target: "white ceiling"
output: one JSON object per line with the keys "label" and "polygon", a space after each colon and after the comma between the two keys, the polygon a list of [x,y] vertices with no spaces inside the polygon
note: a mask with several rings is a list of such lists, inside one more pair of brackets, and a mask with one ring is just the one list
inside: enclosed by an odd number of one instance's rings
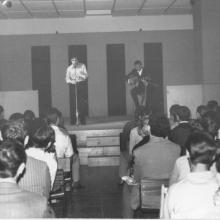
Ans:
{"label": "white ceiling", "polygon": [[0,5],[0,19],[6,19],[39,18],[70,18],[97,15],[127,16],[149,15],[184,14],[192,14],[192,6],[189,0],[10,0],[12,3],[12,7],[8,8]]}

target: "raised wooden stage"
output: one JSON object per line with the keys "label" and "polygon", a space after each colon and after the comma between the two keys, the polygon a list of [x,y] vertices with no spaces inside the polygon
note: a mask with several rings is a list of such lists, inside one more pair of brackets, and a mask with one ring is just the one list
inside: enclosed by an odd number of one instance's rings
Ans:
{"label": "raised wooden stage", "polygon": [[74,134],[77,136],[77,140],[80,159],[80,163],[83,165],[87,165],[92,167],[97,166],[118,166],[119,164],[120,153],[119,140],[119,135],[123,127],[126,122],[133,118],[129,116],[125,116],[120,117],[110,117],[106,118],[102,117],[96,118],[91,118],[87,119],[87,125],[82,125],[76,126],[66,123],[66,127],[70,134]]}

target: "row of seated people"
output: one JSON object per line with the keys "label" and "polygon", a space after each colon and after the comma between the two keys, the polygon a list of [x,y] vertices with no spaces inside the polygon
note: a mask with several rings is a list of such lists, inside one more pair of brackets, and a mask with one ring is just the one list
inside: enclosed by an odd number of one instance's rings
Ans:
{"label": "row of seated people", "polygon": [[[219,121],[218,103],[215,101],[211,101],[205,106],[199,106],[197,110],[199,118],[192,120],[190,116],[191,114],[189,108],[185,106],[175,105],[170,108],[170,120],[164,115],[151,113],[143,107],[136,110],[136,120],[126,124],[121,135],[121,154],[120,175],[123,184],[123,176],[130,176],[134,178],[134,182],[140,183],[143,178],[160,179],[168,179],[171,187],[171,185],[184,181],[192,171],[194,165],[204,165],[208,170],[211,162],[205,159],[207,155],[212,155],[212,164],[215,158],[218,158],[217,149],[218,145],[217,143],[218,139]],[[133,187],[128,187],[124,184],[123,194],[125,203],[123,209],[123,218],[132,218],[134,214],[140,207],[140,185],[136,183]],[[181,216],[171,214],[166,211],[166,218],[173,218]],[[184,218],[191,215],[193,212],[186,208]],[[202,218],[205,211],[198,214],[198,218]],[[218,189],[216,184],[209,192],[213,192],[213,188]],[[219,219],[220,217],[218,211],[216,214]],[[187,194],[190,198],[191,192]],[[208,146],[214,142],[214,145]],[[195,160],[195,154],[198,159]],[[201,113],[201,108],[204,111]],[[174,204],[172,202],[168,204]],[[212,202],[210,206],[214,204]],[[212,217],[216,217],[214,214]]]}
{"label": "row of seated people", "polygon": [[[0,167],[2,168],[0,177],[2,182],[10,181],[9,177],[14,179],[13,184],[16,181],[19,185],[13,185],[16,190],[19,190],[21,196],[12,193],[5,189],[5,185],[0,186],[0,211],[1,217],[26,217],[30,218],[41,217],[49,217],[54,216],[54,212],[47,206],[42,207],[46,210],[38,210],[38,207],[42,209],[41,205],[32,202],[31,199],[40,198],[41,203],[44,197],[48,202],[51,191],[56,191],[54,183],[57,171],[57,169],[62,169],[65,171],[63,172],[72,170],[72,177],[73,181],[72,186],[73,190],[81,189],[79,170],[80,165],[77,150],[74,150],[70,136],[63,126],[63,120],[61,112],[55,108],[49,109],[45,118],[36,118],[33,112],[29,110],[25,111],[24,114],[19,113],[15,113],[10,116],[8,121],[4,119],[4,110],[1,105],[0,110],[1,120],[0,118],[1,136],[1,148],[5,151],[6,146],[12,146],[15,152],[19,142],[20,149],[22,146],[22,154],[26,155],[21,157],[21,164],[26,170],[20,168],[16,164],[17,170],[13,170],[13,176],[9,171],[11,164],[18,163],[14,160],[13,155],[9,158],[4,158],[2,153],[0,160],[10,163]],[[8,200],[7,206],[4,202],[7,197],[7,193],[11,193],[10,201]],[[8,175],[4,174],[8,172],[10,173]],[[9,153],[13,154],[9,149]]]}

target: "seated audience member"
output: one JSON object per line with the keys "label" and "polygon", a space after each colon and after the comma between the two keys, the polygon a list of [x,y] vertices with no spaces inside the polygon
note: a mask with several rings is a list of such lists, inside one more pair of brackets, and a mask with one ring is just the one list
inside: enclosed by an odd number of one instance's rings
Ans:
{"label": "seated audience member", "polygon": [[207,111],[216,111],[218,106],[218,102],[215,100],[211,100],[209,101],[208,102],[206,106],[207,108]]}
{"label": "seated audience member", "polygon": [[[42,161],[34,159],[33,157],[27,156],[27,160],[26,167],[24,174],[19,178],[19,182],[18,183],[21,188],[26,190],[40,194],[46,197],[47,198],[49,198],[49,195],[51,187],[50,179],[50,175],[48,167],[46,163]],[[2,136],[4,141],[10,139],[12,139],[18,141],[22,144],[24,144],[27,132],[25,129],[25,125],[20,121],[14,121],[10,122],[9,122],[3,126],[2,131]]]}
{"label": "seated audience member", "polygon": [[47,199],[44,197],[35,193],[29,192],[20,188],[16,182],[18,178],[25,169],[26,157],[24,147],[14,140],[7,140],[0,145],[0,214],[1,218],[45,218],[54,217],[54,213],[47,203]]}
{"label": "seated audience member", "polygon": [[4,124],[5,123],[8,121],[4,118],[4,110],[3,106],[0,105],[0,130]]}
{"label": "seated audience member", "polygon": [[181,146],[181,155],[185,155],[186,153],[185,143],[188,137],[191,133],[193,130],[193,129],[189,122],[191,115],[189,108],[185,106],[180,106],[177,112],[177,119],[179,124],[173,129],[170,132],[169,137],[168,135],[169,140]]}
{"label": "seated audience member", "polygon": [[129,149],[130,135],[130,131],[137,126],[141,118],[142,118],[146,115],[149,115],[150,113],[149,109],[145,108],[147,107],[139,106],[135,111],[134,116],[134,120],[127,122],[123,128],[123,130],[121,134],[120,135],[120,161],[119,172],[120,184],[124,183],[123,182],[121,179],[122,177],[127,175],[128,168],[129,154]]}
{"label": "seated audience member", "polygon": [[[172,173],[170,177],[169,185],[173,185],[172,184],[184,179],[190,171],[190,167],[188,162],[189,156],[188,151],[187,154],[178,158],[175,163]],[[199,126],[201,130],[209,135],[214,139],[218,128],[216,120],[216,113],[212,111],[208,111],[210,112],[205,113],[202,119],[200,119],[200,123],[201,125]],[[216,172],[215,166],[212,166],[211,169],[215,174]],[[199,129],[195,129],[194,132],[197,131],[199,131]]]}
{"label": "seated audience member", "polygon": [[9,116],[9,121],[13,121],[22,120],[24,119],[24,115],[21,113],[17,112],[12,114]]}
{"label": "seated audience member", "polygon": [[197,119],[201,119],[203,116],[207,111],[207,107],[204,105],[199,105],[196,110],[196,117]]}
{"label": "seated audience member", "polygon": [[[151,115],[149,121],[151,131],[150,138],[149,142],[135,149],[133,153],[134,155],[134,178],[138,183],[145,177],[156,179],[168,179],[171,173],[173,167],[176,160],[180,154],[180,146],[170,141],[166,138],[170,130],[170,126],[168,118],[162,115]],[[134,201],[131,197],[131,206],[134,210],[139,207],[139,199]],[[139,196],[135,196],[135,193],[139,192],[134,186],[132,189],[134,198],[139,198]]]}
{"label": "seated audience member", "polygon": [[218,134],[219,125],[218,122],[218,117],[217,112],[211,111],[207,111],[203,116],[200,121],[201,125],[201,126],[203,130],[204,131],[208,133],[215,139],[217,138]]}
{"label": "seated audience member", "polygon": [[55,134],[53,129],[45,123],[41,124],[43,125],[36,124],[33,125],[33,129],[32,132],[34,132],[30,135],[30,139],[28,143],[26,151],[27,155],[34,158],[38,160],[44,161],[47,165],[49,169],[51,180],[51,187],[52,189],[53,185],[56,175],[57,169],[57,162],[55,152],[54,141],[55,143]]}
{"label": "seated audience member", "polygon": [[27,130],[30,131],[31,124],[32,124],[36,117],[35,116],[34,112],[31,110],[25,110],[24,114],[23,115],[25,123],[27,127]]}
{"label": "seated audience member", "polygon": [[143,116],[143,118],[139,120],[138,124],[137,122],[137,127],[134,127],[130,132],[129,151],[130,156],[135,145],[141,141],[145,136],[150,135],[150,127],[148,123],[149,123],[149,116],[147,115],[145,116]]}
{"label": "seated audience member", "polygon": [[171,130],[177,126],[178,124],[177,116],[177,112],[180,106],[179,104],[175,104],[171,106],[169,110],[170,118],[169,117],[170,125]]}
{"label": "seated audience member", "polygon": [[54,131],[55,133],[55,144],[54,142],[57,157],[58,159],[58,166],[60,166],[65,172],[70,171],[70,166],[72,166],[72,173],[73,181],[72,185],[74,190],[82,188],[82,186],[80,183],[80,176],[79,171],[80,167],[80,163],[78,154],[74,153],[72,143],[69,135],[67,131],[63,128],[59,127],[60,121],[59,122],[60,116],[59,111],[55,108],[51,108],[48,113],[47,115],[47,119],[49,124]]}
{"label": "seated audience member", "polygon": [[172,218],[177,219],[181,218],[186,219],[207,219],[220,218],[220,207],[214,203],[214,197],[217,190],[219,186],[218,181],[215,174],[209,170],[212,164],[213,164],[216,151],[215,140],[208,135],[200,132],[196,132],[189,136],[187,143],[187,148],[189,152],[189,163],[191,172],[189,172],[186,178],[170,187],[166,199],[164,213],[165,218]]}

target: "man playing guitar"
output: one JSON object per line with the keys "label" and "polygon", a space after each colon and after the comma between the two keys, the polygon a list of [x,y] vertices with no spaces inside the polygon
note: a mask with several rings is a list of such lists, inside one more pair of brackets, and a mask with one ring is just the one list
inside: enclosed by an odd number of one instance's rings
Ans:
{"label": "man playing guitar", "polygon": [[[147,87],[149,83],[150,79],[150,78],[142,64],[140,60],[138,60],[134,62],[134,68],[127,76],[128,83],[132,88],[130,91],[132,99],[133,99],[136,108],[137,108],[142,105],[145,105],[146,99]],[[141,96],[141,104],[140,102],[139,104],[138,95]]]}

